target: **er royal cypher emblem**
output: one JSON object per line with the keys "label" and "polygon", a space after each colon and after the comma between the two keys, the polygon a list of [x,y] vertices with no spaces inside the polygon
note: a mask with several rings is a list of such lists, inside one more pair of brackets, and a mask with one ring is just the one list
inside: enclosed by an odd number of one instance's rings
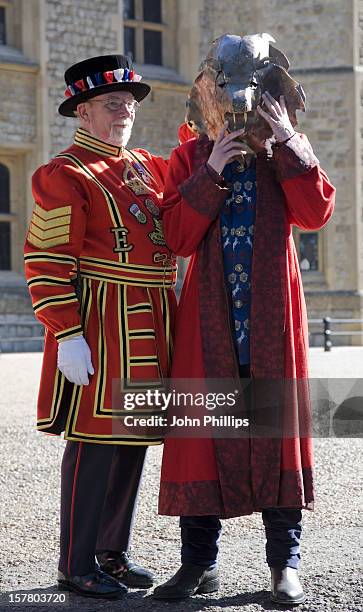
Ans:
{"label": "er royal cypher emblem", "polygon": [[129,232],[128,228],[124,227],[117,227],[115,228],[110,228],[110,230],[114,235],[115,242],[115,246],[113,250],[115,252],[126,252],[132,250],[135,245],[128,243],[127,235]]}

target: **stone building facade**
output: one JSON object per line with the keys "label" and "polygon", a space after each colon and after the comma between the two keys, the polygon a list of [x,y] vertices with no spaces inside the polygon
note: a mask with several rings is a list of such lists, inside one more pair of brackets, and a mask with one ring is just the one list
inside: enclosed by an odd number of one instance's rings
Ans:
{"label": "stone building facade", "polygon": [[[18,319],[33,320],[22,271],[22,250],[25,232],[33,204],[30,188],[30,178],[34,169],[70,143],[75,127],[74,121],[57,115],[57,108],[64,95],[64,69],[71,64],[92,55],[131,51],[137,70],[153,88],[136,120],[132,143],[166,156],[177,143],[177,128],[184,116],[185,100],[198,66],[212,39],[225,32],[238,34],[270,32],[292,64],[291,74],[304,86],[308,102],[308,113],[300,115],[300,129],[308,134],[316,154],[337,188],[337,205],[334,218],[320,233],[295,231],[310,318],[326,317],[363,318],[362,166],[363,144],[363,0],[223,0],[85,0],[0,0],[0,337],[5,327],[1,323],[14,322],[11,336],[17,333],[15,324]],[[354,341],[361,342],[361,337],[355,336]]]}

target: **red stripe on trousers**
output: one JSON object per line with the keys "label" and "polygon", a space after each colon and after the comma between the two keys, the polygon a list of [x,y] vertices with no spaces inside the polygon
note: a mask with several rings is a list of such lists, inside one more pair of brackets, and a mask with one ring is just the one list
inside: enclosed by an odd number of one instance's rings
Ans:
{"label": "red stripe on trousers", "polygon": [[70,569],[72,548],[73,542],[73,527],[74,515],[75,495],[77,480],[80,460],[80,456],[83,443],[80,441],[78,450],[76,463],[74,475],[72,489],[71,511],[70,518],[70,536],[69,543],[68,562],[67,566],[68,570],[68,575],[71,575]]}

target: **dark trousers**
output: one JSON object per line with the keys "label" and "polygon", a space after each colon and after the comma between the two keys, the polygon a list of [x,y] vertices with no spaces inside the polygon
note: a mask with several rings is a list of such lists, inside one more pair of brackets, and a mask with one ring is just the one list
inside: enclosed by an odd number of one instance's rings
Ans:
{"label": "dark trousers", "polygon": [[[262,517],[265,528],[266,540],[266,560],[269,566],[280,568],[291,567],[297,569],[300,561],[300,543],[302,527],[302,513],[300,509],[282,508],[269,508],[262,510]],[[182,516],[180,520],[182,546],[181,557],[182,563],[190,563],[203,566],[212,566],[216,565],[222,526],[218,516]],[[239,365],[239,374],[242,379],[250,378],[250,364]],[[244,398],[249,407],[252,399],[251,390],[248,386],[244,392]]]}
{"label": "dark trousers", "polygon": [[[270,508],[262,510],[262,517],[265,528],[266,538],[266,560],[269,566],[280,568],[290,567],[298,569],[300,558],[300,544],[302,525],[302,514],[300,509],[280,508]],[[182,543],[181,559],[182,563],[190,563],[202,566],[216,566],[217,557],[222,526],[217,516],[186,516],[180,518],[181,535]]]}
{"label": "dark trousers", "polygon": [[136,502],[145,458],[146,447],[136,446],[98,444],[68,441],[63,456],[61,472],[60,562],[59,570],[68,575],[84,575],[95,570],[95,553],[104,550],[127,551],[135,513]]}

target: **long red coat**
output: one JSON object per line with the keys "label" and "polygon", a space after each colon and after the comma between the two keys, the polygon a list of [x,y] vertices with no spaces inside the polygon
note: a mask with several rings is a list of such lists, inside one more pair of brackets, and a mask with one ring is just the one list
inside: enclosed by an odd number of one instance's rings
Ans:
{"label": "long red coat", "polygon": [[[274,147],[272,157],[265,152],[257,154],[257,198],[252,271],[251,334],[251,372],[254,379],[295,380],[295,388],[285,385],[285,418],[292,419],[298,427],[309,408],[307,352],[308,348],[307,317],[299,266],[292,235],[292,224],[307,230],[317,230],[326,224],[333,212],[335,192],[304,135],[297,135],[285,144]],[[225,378],[238,376],[238,367],[229,322],[229,307],[225,289],[220,230],[219,212],[228,193],[227,189],[217,184],[205,165],[213,145],[206,137],[184,143],[174,151],[169,165],[163,199],[163,226],[168,245],[178,255],[191,258],[183,288],[177,320],[172,378]],[[288,507],[313,508],[312,442],[305,429],[303,436],[232,439],[204,439],[168,438],[164,447],[159,504],[160,515],[217,515],[224,518],[248,514],[266,507]]]}

